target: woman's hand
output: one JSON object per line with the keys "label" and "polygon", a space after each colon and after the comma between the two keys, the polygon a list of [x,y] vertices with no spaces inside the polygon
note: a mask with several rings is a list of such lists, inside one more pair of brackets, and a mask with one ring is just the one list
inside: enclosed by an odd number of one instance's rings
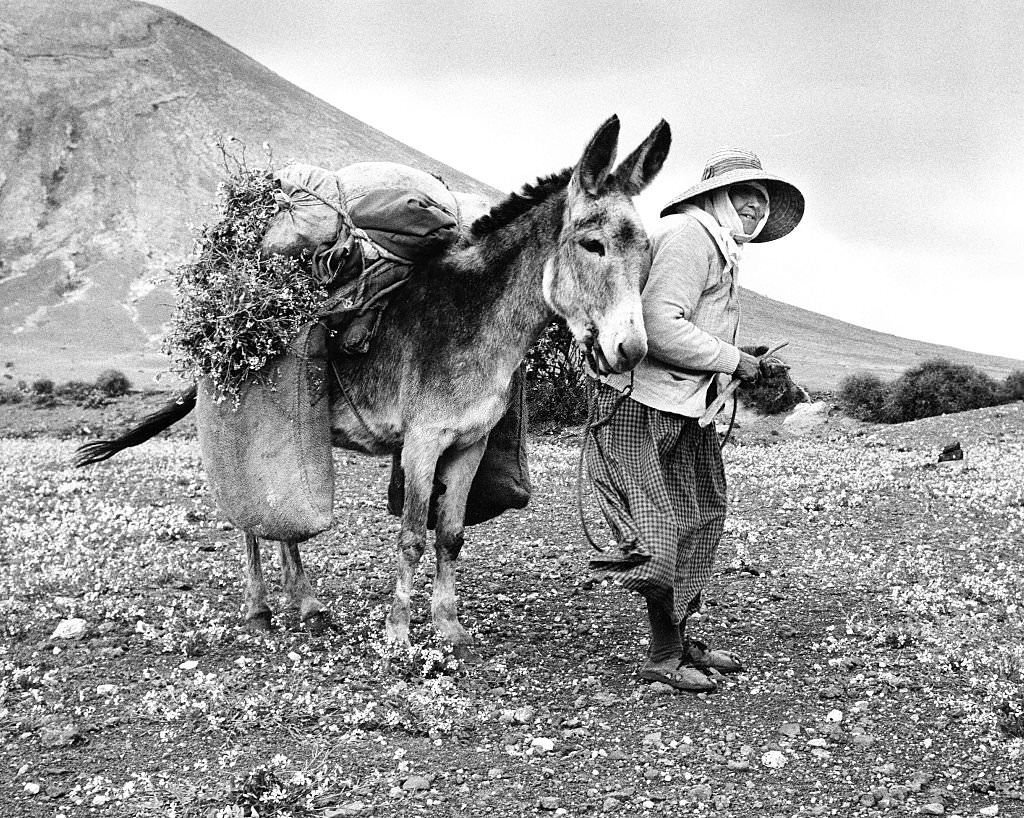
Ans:
{"label": "woman's hand", "polygon": [[734,373],[734,377],[738,378],[745,383],[753,383],[758,380],[760,373],[760,363],[759,359],[741,350],[740,353],[740,360]]}

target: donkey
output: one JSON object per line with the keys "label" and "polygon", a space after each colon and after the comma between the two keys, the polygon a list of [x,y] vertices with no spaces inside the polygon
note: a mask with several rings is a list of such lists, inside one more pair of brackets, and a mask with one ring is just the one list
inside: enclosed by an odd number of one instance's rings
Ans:
{"label": "donkey", "polygon": [[[473,641],[458,619],[455,564],[464,543],[463,526],[467,496],[491,430],[506,410],[513,374],[548,322],[557,314],[565,320],[592,369],[599,374],[629,371],[648,351],[639,293],[652,263],[649,240],[631,200],[660,172],[671,143],[670,127],[663,119],[634,152],[614,168],[620,124],[614,115],[595,132],[577,164],[524,187],[475,221],[466,236],[416,272],[393,303],[369,354],[332,358],[335,379],[330,400],[331,433],[334,444],[376,455],[400,451],[405,483],[394,600],[386,621],[386,635],[392,642],[408,646],[412,579],[425,548],[428,516],[435,477],[447,487],[436,499],[436,571],[431,602],[432,622],[440,637],[460,649]],[[105,459],[125,447],[137,445],[186,415],[196,404],[196,387],[119,438],[84,445],[76,462],[81,465]],[[325,608],[316,598],[301,565],[297,541],[280,543],[285,590],[307,628],[324,628]],[[270,626],[258,537],[243,531],[247,564],[246,619],[256,629]]]}

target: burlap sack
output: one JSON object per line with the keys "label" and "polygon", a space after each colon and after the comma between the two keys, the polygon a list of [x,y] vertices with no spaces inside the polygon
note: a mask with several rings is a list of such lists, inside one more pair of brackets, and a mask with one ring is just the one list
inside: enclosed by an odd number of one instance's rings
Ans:
{"label": "burlap sack", "polygon": [[269,384],[251,383],[244,387],[237,409],[230,398],[217,404],[211,382],[205,378],[200,382],[196,405],[198,434],[203,462],[220,510],[236,527],[272,540],[303,541],[331,526],[334,486],[329,417],[329,392],[326,369],[325,327],[314,323],[301,331],[288,352],[268,364]]}

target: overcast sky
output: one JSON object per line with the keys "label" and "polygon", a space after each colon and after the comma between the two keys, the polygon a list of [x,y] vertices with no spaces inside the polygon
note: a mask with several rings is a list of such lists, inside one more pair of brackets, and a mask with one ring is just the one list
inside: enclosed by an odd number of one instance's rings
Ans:
{"label": "overcast sky", "polygon": [[366,0],[160,0],[157,4],[181,14],[327,102],[482,181],[506,191],[575,162],[594,129],[612,112],[623,120],[622,156],[663,117],[673,126],[673,149],[662,175],[636,202],[649,226],[663,203],[698,179],[706,157],[721,145],[746,146],[759,154],[766,169],[793,181],[807,196],[807,214],[798,229],[781,241],[749,248],[740,283],[766,295],[864,326],[905,336],[1024,359],[1024,106],[1020,52],[1024,34],[1024,2],[995,2],[688,2],[684,0],[556,3],[549,0]]}

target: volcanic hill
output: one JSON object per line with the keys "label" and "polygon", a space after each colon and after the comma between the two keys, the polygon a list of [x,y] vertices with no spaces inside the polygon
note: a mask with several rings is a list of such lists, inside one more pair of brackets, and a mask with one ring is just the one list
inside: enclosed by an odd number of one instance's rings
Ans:
{"label": "volcanic hill", "polygon": [[[96,0],[84,4],[45,0],[0,0],[0,337],[0,371],[8,381],[41,377],[90,380],[110,366],[122,370],[140,387],[153,387],[152,375],[169,367],[159,345],[175,299],[167,274],[188,256],[197,226],[210,219],[224,160],[216,142],[227,140],[228,150],[257,167],[266,163],[263,145],[270,145],[277,165],[293,159],[332,168],[363,160],[396,160],[439,174],[455,188],[497,200],[499,192],[399,142],[305,92],[194,24],[164,9],[127,0]],[[785,357],[793,364],[795,377],[809,388],[831,388],[848,372],[867,370],[889,377],[925,358],[941,355],[980,367],[1000,377],[1024,363],[927,344],[867,330],[744,291],[745,338],[790,341]],[[558,168],[537,168],[538,176]]]}

